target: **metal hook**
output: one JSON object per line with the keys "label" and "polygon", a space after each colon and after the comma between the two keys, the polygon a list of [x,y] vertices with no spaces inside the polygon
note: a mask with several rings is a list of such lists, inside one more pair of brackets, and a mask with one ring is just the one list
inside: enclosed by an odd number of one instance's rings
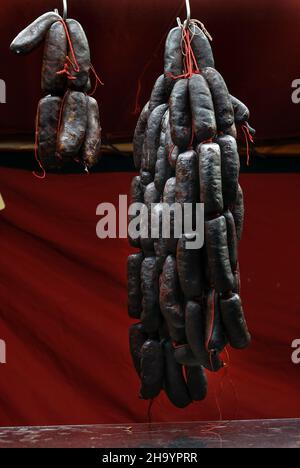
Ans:
{"label": "metal hook", "polygon": [[191,19],[191,12],[190,1],[188,0],[186,0],[186,9],[187,13],[186,26],[188,27],[190,23]]}
{"label": "metal hook", "polygon": [[[63,16],[62,16],[64,20],[66,20],[68,16],[68,7],[67,0],[63,0]],[[59,15],[59,13],[58,9],[55,9],[54,12]]]}
{"label": "metal hook", "polygon": [[67,0],[63,0],[63,19],[66,20],[68,16],[68,7]]}
{"label": "metal hook", "polygon": [[[187,15],[186,19],[184,23],[184,27],[187,28],[189,27],[191,20],[191,11],[190,2],[189,0],[185,0],[186,5],[186,9]],[[177,18],[177,21],[178,25],[182,27],[182,24],[180,18]]]}

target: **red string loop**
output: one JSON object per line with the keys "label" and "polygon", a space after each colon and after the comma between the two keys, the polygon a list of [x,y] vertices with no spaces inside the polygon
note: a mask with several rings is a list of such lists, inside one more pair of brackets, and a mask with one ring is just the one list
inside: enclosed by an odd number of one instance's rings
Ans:
{"label": "red string loop", "polygon": [[247,166],[251,165],[250,164],[250,143],[254,144],[254,139],[250,132],[250,131],[247,125],[243,124],[242,127],[241,127],[245,137],[246,144],[247,150],[246,148],[247,154]]}
{"label": "red string loop", "polygon": [[94,88],[92,92],[88,95],[91,97],[96,93],[99,83],[102,86],[104,86],[104,84],[100,78],[99,77],[95,69],[91,63],[91,70],[93,73],[96,80]]}
{"label": "red string loop", "polygon": [[41,179],[45,179],[46,175],[46,172],[40,159],[38,152],[38,148],[39,128],[39,117],[40,115],[39,108],[38,106],[35,123],[35,140],[34,151],[35,159],[37,162],[42,172],[42,174],[39,174],[35,171],[33,171],[33,174],[36,178]]}
{"label": "red string loop", "polygon": [[76,80],[76,76],[75,78],[70,71],[70,66],[76,74],[80,72],[80,68],[76,58],[74,49],[70,35],[68,28],[65,21],[64,20],[60,20],[64,28],[69,46],[70,52],[71,52],[72,60],[67,54],[66,58],[66,62],[63,69],[62,70],[57,72],[57,76],[58,75],[66,74],[69,80]]}

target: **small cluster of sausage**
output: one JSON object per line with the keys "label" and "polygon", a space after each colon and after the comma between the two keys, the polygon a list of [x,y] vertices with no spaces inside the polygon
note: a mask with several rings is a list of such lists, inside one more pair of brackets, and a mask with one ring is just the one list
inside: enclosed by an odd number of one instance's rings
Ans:
{"label": "small cluster of sausage", "polygon": [[11,44],[11,50],[17,54],[26,54],[32,51],[45,39],[41,86],[44,96],[40,101],[38,106],[36,135],[37,155],[41,165],[46,170],[56,170],[64,167],[73,161],[82,163],[87,170],[97,164],[100,152],[101,140],[101,130],[98,104],[96,100],[87,94],[91,87],[90,75],[91,67],[90,49],[86,35],[82,27],[76,20],[70,19],[64,20],[55,12],[48,12],[37,19],[18,35]]}
{"label": "small cluster of sausage", "polygon": [[187,77],[184,64],[187,59],[182,47],[184,30],[181,26],[171,30],[166,41],[164,74],[156,81],[150,100],[141,113],[134,136],[134,161],[141,174],[134,178],[132,185],[132,203],[142,203],[151,211],[159,211],[162,204],[191,204],[204,203],[205,217],[205,243],[203,248],[194,250],[186,248],[194,233],[184,232],[181,238],[130,238],[131,245],[140,250],[128,258],[128,306],[130,318],[140,321],[130,327],[130,348],[135,368],[141,379],[141,399],[155,399],[163,389],[172,403],[182,409],[194,401],[204,400],[207,393],[206,369],[213,372],[220,370],[224,365],[221,355],[228,344],[237,349],[247,348],[251,340],[244,316],[240,294],[240,279],[238,259],[238,244],[242,236],[244,217],[243,193],[239,183],[240,161],[237,146],[237,124],[248,126],[249,112],[246,106],[230,94],[222,77],[215,68],[211,46],[203,30],[194,23],[189,26],[189,42],[197,70]]}

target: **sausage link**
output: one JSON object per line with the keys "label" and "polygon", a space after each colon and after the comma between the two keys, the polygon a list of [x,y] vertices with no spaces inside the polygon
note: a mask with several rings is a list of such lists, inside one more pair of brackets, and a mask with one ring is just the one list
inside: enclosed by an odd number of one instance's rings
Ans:
{"label": "sausage link", "polygon": [[165,262],[160,280],[160,305],[161,311],[167,324],[170,335],[173,341],[180,343],[185,341],[185,324],[184,309],[181,302],[180,289],[175,257],[169,255]]}
{"label": "sausage link", "polygon": [[209,85],[213,100],[214,104],[217,125],[218,131],[223,131],[227,129],[233,125],[234,121],[234,114],[233,107],[228,90],[225,82],[222,76],[214,68],[208,67],[202,70],[202,72],[207,81]]}
{"label": "sausage link", "polygon": [[236,140],[232,136],[228,135],[223,135],[218,137],[216,141],[220,147],[221,151],[222,184],[222,189],[224,205],[227,207],[232,207],[235,203],[237,198],[238,192],[240,166],[240,162]]}
{"label": "sausage link", "polygon": [[208,265],[211,276],[211,284],[215,289],[219,293],[230,291],[234,288],[234,281],[229,256],[226,221],[223,215],[218,218],[211,220],[205,222],[205,238],[207,254]]}
{"label": "sausage link", "polygon": [[217,132],[217,127],[213,102],[211,93],[207,82],[203,76],[195,74],[189,79],[189,91],[191,108],[194,127],[197,141],[201,143],[214,137]]}
{"label": "sausage link", "polygon": [[131,326],[129,330],[129,343],[130,351],[134,366],[136,371],[139,376],[141,375],[141,351],[144,344],[147,341],[148,337],[141,323],[139,323]]}
{"label": "sausage link", "polygon": [[68,48],[66,35],[64,27],[61,22],[55,22],[50,28],[47,34],[44,50],[42,73],[42,80],[41,84],[43,92],[47,94],[58,95],[62,95],[66,91],[67,83],[65,74],[59,74],[57,73],[63,70],[68,52]]}
{"label": "sausage link", "polygon": [[142,253],[137,253],[132,255],[128,257],[127,269],[128,287],[128,313],[131,318],[136,319],[140,319],[142,310],[142,298],[141,277],[141,273],[142,263],[144,258]]}
{"label": "sausage link", "polygon": [[43,40],[52,24],[62,19],[59,15],[54,12],[47,12],[38,18],[32,23],[17,35],[17,36],[13,41],[10,46],[10,50],[15,53],[24,55],[29,53],[37,47]]}
{"label": "sausage link", "polygon": [[251,339],[247,326],[244,314],[240,297],[236,294],[228,299],[221,299],[221,308],[222,320],[231,346],[236,349],[242,349],[246,348],[250,345]]}
{"label": "sausage link", "polygon": [[166,342],[164,345],[165,367],[165,390],[167,395],[169,399],[173,405],[179,408],[184,408],[191,404],[192,402],[185,379],[184,379],[182,366],[177,363],[175,359],[173,346],[171,342]]}
{"label": "sausage link", "polygon": [[87,99],[84,93],[73,91],[68,91],[65,98],[62,116],[62,122],[58,139],[58,152],[63,159],[69,160],[78,155],[85,137],[87,126]]}
{"label": "sausage link", "polygon": [[67,19],[66,22],[69,32],[77,63],[78,63],[79,71],[70,68],[71,76],[76,79],[69,80],[69,87],[77,91],[85,91],[88,83],[90,70],[91,66],[91,61],[90,50],[87,38],[85,33],[80,23],[73,19]]}
{"label": "sausage link", "polygon": [[200,199],[202,203],[204,203],[205,214],[208,215],[222,213],[224,208],[222,192],[221,162],[221,153],[219,145],[215,143],[200,144],[197,150],[199,161],[200,189]]}
{"label": "sausage link", "polygon": [[182,43],[182,28],[176,27],[169,32],[166,42],[165,48],[164,65],[165,87],[167,94],[170,94],[172,90],[175,83],[174,77],[180,76],[183,71],[183,66]]}
{"label": "sausage link", "polygon": [[146,129],[148,121],[149,113],[149,101],[143,109],[138,120],[134,135],[133,142],[133,151],[134,163],[137,170],[140,170],[141,166],[142,157],[143,151],[143,145],[144,145]]}
{"label": "sausage link", "polygon": [[143,294],[141,320],[145,330],[150,335],[154,334],[158,332],[161,324],[161,316],[159,304],[159,274],[155,257],[149,257],[144,259],[142,265],[141,274],[142,296]]}
{"label": "sausage link", "polygon": [[60,112],[62,101],[60,97],[48,96],[40,100],[38,108],[38,114],[39,118],[38,125],[38,152],[39,158],[45,170],[54,170],[60,167],[60,163],[56,157],[57,133]]}
{"label": "sausage link", "polygon": [[163,387],[164,379],[164,355],[163,348],[161,343],[155,340],[147,340],[144,344],[141,351],[141,380],[142,384],[140,393],[142,399],[146,400],[150,400],[156,398],[160,393]]}
{"label": "sausage link", "polygon": [[173,89],[170,99],[170,118],[171,132],[173,143],[183,151],[187,149],[192,139],[192,122],[189,101],[189,79],[182,79],[177,81]]}
{"label": "sausage link", "polygon": [[99,159],[100,154],[101,142],[101,133],[102,131],[100,121],[99,109],[97,101],[91,97],[87,97],[87,127],[85,139],[83,146],[82,153],[83,159],[89,169],[97,164]]}
{"label": "sausage link", "polygon": [[204,370],[202,366],[192,367],[186,366],[185,369],[187,383],[188,389],[190,396],[193,401],[202,401],[206,399],[208,388],[208,384],[206,375]]}

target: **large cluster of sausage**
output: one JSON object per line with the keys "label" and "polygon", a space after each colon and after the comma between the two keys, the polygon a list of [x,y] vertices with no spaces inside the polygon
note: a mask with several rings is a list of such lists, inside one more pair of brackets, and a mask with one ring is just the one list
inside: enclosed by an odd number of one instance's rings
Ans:
{"label": "large cluster of sausage", "polygon": [[37,19],[18,35],[11,44],[11,50],[17,54],[26,54],[32,51],[45,39],[41,86],[44,97],[39,101],[36,126],[36,155],[41,167],[47,170],[55,170],[63,168],[71,162],[75,161],[82,164],[87,170],[98,162],[101,143],[101,130],[98,105],[96,100],[87,94],[91,87],[90,72],[92,68],[88,40],[82,27],[76,20],[70,19],[64,20],[55,12],[48,12]]}
{"label": "large cluster of sausage", "polygon": [[142,203],[151,210],[160,210],[161,204],[205,203],[205,245],[199,250],[188,250],[187,243],[193,236],[188,231],[180,238],[130,238],[130,244],[140,250],[128,258],[128,306],[130,318],[140,321],[130,327],[130,348],[135,368],[141,379],[140,397],[147,400],[155,399],[163,389],[172,403],[179,408],[204,399],[207,393],[206,369],[213,372],[220,370],[224,365],[221,355],[228,344],[237,349],[247,348],[251,339],[245,320],[240,295],[240,280],[238,258],[238,244],[242,236],[244,217],[243,193],[239,183],[240,162],[237,146],[237,125],[242,125],[250,132],[248,124],[249,112],[246,106],[230,94],[222,77],[215,68],[213,55],[208,38],[197,24],[192,23],[187,30],[179,26],[171,30],[166,41],[164,73],[156,82],[150,100],[141,113],[134,136],[134,161],[141,174],[134,178],[132,185],[132,203]]}

